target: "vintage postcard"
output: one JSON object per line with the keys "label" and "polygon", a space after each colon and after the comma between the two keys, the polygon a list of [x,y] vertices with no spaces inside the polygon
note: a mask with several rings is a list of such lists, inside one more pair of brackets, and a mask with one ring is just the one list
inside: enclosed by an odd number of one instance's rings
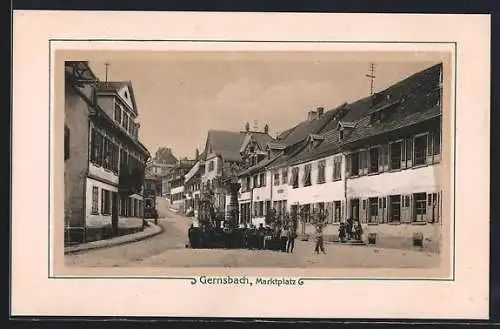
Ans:
{"label": "vintage postcard", "polygon": [[[52,13],[18,12],[14,17],[14,157],[12,237],[13,315],[94,315],[367,318],[484,318],[488,317],[489,175],[489,16],[336,15],[140,13]],[[26,142],[41,161],[38,166],[24,166]],[[368,17],[383,30],[353,28],[362,17]],[[28,98],[22,91],[35,76],[43,82]],[[34,186],[40,197],[27,208],[22,199]],[[270,34],[252,28],[255,24],[264,27],[276,20],[283,23]],[[77,16],[94,21],[93,27],[76,26],[70,22]],[[219,18],[236,28],[228,32]],[[73,304],[75,288],[82,304]],[[419,308],[406,308],[409,298]],[[425,26],[415,36],[414,25]],[[35,300],[26,295],[37,288]],[[213,296],[232,296],[221,301]],[[310,307],[299,301],[310,299]],[[28,54],[40,54],[35,61]]]}

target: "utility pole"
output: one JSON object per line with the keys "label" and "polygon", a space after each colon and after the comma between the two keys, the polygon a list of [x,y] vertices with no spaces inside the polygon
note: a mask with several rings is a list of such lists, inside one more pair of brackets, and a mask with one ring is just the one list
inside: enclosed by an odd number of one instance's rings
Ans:
{"label": "utility pole", "polygon": [[110,65],[110,63],[109,62],[105,62],[105,64],[104,64],[106,68],[105,71],[105,82],[109,81],[108,80],[108,68]]}
{"label": "utility pole", "polygon": [[374,79],[376,78],[375,73],[375,65],[374,63],[370,63],[369,72],[370,73],[365,76],[369,78],[370,78],[370,96],[373,95],[374,85]]}

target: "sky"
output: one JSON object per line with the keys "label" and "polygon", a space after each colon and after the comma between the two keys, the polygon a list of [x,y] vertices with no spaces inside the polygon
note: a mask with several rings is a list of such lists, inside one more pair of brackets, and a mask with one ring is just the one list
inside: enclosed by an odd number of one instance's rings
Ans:
{"label": "sky", "polygon": [[[177,158],[193,158],[196,148],[203,150],[208,129],[220,130],[243,131],[247,121],[261,131],[266,123],[273,138],[278,133],[290,128],[307,118],[307,112],[323,106],[325,111],[347,102],[351,102],[370,95],[370,78],[366,77],[369,72],[371,58],[351,60],[346,56],[341,60],[311,54],[270,56],[246,54],[215,54],[208,56],[187,53],[169,57],[156,56],[148,61],[147,56],[128,59],[113,55],[101,56],[89,61],[90,66],[100,80],[105,80],[105,63],[109,62],[108,81],[131,80],[139,113],[138,120],[141,124],[139,138],[153,155],[159,147],[170,147]],[[385,60],[380,56],[374,56],[375,69],[374,90],[379,91],[407,77],[440,62],[427,57],[417,57],[412,60]]]}

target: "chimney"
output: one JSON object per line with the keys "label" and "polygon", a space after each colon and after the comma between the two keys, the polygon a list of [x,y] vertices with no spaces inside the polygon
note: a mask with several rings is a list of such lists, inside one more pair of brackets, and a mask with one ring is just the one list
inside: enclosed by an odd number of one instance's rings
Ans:
{"label": "chimney", "polygon": [[317,110],[317,117],[318,119],[322,117],[324,113],[324,107],[318,107]]}
{"label": "chimney", "polygon": [[269,127],[267,123],[264,127],[264,133],[267,134],[269,133]]}
{"label": "chimney", "polygon": [[250,129],[250,126],[248,121],[245,125],[245,130],[247,133]]}
{"label": "chimney", "polygon": [[199,160],[200,154],[199,153],[199,149],[196,149],[195,152],[195,160]]}

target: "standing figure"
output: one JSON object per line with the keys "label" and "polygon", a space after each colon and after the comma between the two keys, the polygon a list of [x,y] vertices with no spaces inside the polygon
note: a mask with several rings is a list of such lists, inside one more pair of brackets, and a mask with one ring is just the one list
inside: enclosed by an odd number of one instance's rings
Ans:
{"label": "standing figure", "polygon": [[290,225],[288,228],[287,233],[287,242],[286,251],[292,253],[293,253],[294,246],[296,237],[297,237],[296,231],[296,227],[294,225]]}
{"label": "standing figure", "polygon": [[318,222],[316,225],[316,240],[315,251],[318,255],[320,250],[325,254],[326,254],[324,246],[323,226],[323,224],[322,222]]}

